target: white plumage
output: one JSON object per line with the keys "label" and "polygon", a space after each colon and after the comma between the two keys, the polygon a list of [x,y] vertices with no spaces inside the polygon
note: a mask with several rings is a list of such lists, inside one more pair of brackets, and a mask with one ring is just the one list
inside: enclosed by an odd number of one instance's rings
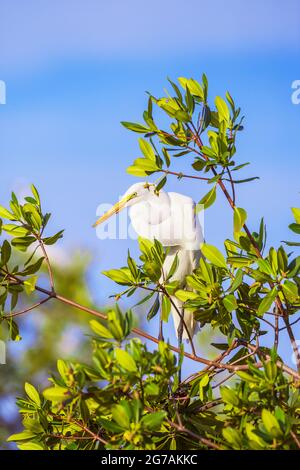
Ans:
{"label": "white plumage", "polygon": [[[203,241],[201,226],[195,213],[195,203],[191,198],[179,193],[160,191],[158,196],[155,192],[155,185],[143,182],[132,185],[118,203],[106,214],[100,218],[96,225],[102,222],[125,207],[129,207],[129,215],[133,228],[140,237],[152,240],[156,239],[165,247],[169,247],[169,251],[164,264],[164,273],[168,274],[177,253],[179,263],[178,267],[172,279],[180,282],[180,288],[185,287],[185,276],[191,274],[196,267],[200,256],[200,245]],[[192,313],[188,311],[183,311],[183,303],[175,297],[172,297],[172,314],[177,335],[180,319],[177,309],[184,315],[184,322],[192,338],[195,330],[195,324]],[[188,333],[184,327],[182,339],[188,339]]]}

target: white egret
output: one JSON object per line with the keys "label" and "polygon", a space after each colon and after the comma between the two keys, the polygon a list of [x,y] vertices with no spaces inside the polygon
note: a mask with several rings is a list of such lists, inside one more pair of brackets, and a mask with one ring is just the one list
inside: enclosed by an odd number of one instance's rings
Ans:
{"label": "white egret", "polygon": [[[165,247],[170,247],[163,267],[164,275],[167,275],[177,253],[178,259],[178,267],[171,280],[179,281],[181,288],[185,287],[185,277],[196,268],[200,255],[200,245],[203,241],[203,237],[201,227],[195,212],[195,203],[191,198],[179,193],[160,191],[156,193],[154,184],[144,182],[134,184],[129,188],[119,202],[98,219],[94,226],[101,224],[113,215],[118,213],[125,208],[129,208],[129,215],[133,228],[139,236],[152,241],[156,239]],[[171,302],[171,311],[177,336],[183,339],[188,339],[194,335],[195,329],[195,323],[192,313],[183,309],[183,303],[172,295]]]}

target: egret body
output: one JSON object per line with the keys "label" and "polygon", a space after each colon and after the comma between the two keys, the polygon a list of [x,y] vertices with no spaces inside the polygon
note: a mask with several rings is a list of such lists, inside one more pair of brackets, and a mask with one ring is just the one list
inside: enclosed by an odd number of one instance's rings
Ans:
{"label": "egret body", "polygon": [[[160,191],[156,193],[154,184],[143,182],[132,185],[118,202],[96,222],[95,226],[103,222],[113,215],[119,212],[124,208],[129,208],[129,215],[133,228],[139,236],[152,241],[156,239],[165,247],[169,248],[163,268],[164,275],[168,275],[176,254],[178,257],[178,267],[170,281],[174,280],[179,281],[180,288],[185,288],[185,277],[193,272],[198,263],[200,255],[200,245],[203,241],[203,237],[201,227],[195,212],[195,203],[191,198],[179,193]],[[184,320],[184,325],[181,338],[186,339],[193,336],[195,329],[195,322],[192,313],[183,309],[183,303],[172,295],[171,302],[171,311],[177,336],[181,323],[180,314]]]}

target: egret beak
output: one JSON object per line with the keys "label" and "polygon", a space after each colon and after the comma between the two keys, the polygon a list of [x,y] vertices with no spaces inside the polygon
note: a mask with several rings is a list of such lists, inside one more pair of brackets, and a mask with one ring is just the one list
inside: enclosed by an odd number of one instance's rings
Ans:
{"label": "egret beak", "polygon": [[137,196],[137,195],[138,194],[134,193],[133,194],[125,196],[103,215],[93,224],[93,227],[96,227],[101,224],[107,220],[112,216],[119,213],[126,205],[130,200]]}

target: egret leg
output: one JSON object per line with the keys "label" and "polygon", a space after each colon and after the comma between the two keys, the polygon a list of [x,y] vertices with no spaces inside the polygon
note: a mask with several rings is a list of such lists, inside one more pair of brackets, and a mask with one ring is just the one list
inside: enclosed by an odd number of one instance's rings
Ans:
{"label": "egret leg", "polygon": [[160,311],[159,329],[159,333],[158,338],[159,341],[164,341],[163,330],[163,326],[162,311]]}
{"label": "egret leg", "polygon": [[[181,349],[182,342],[183,330],[183,320],[181,317],[179,324],[177,334],[178,332],[178,348]],[[181,381],[181,365],[178,372],[178,374],[179,384]]]}

